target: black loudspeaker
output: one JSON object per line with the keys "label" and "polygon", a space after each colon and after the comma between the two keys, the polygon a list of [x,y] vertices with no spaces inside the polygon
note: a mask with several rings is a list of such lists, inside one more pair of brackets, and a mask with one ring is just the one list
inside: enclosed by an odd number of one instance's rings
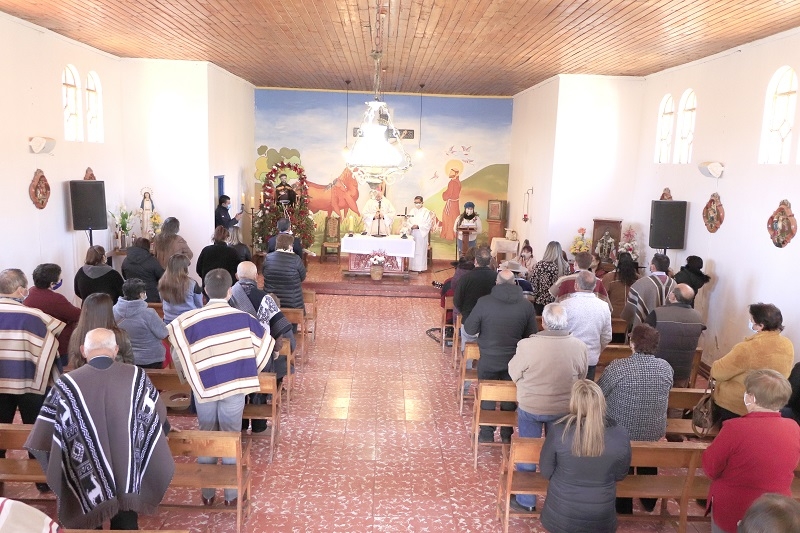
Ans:
{"label": "black loudspeaker", "polygon": [[91,180],[74,180],[69,182],[72,222],[73,230],[103,230],[108,228],[107,218],[104,182]]}
{"label": "black loudspeaker", "polygon": [[655,249],[685,249],[687,201],[652,201],[649,240],[649,247]]}

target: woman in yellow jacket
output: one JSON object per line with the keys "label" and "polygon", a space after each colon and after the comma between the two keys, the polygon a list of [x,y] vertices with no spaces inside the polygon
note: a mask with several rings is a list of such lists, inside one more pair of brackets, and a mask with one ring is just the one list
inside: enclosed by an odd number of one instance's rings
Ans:
{"label": "woman in yellow jacket", "polygon": [[783,329],[781,311],[773,304],[756,303],[749,306],[750,318],[750,328],[756,333],[734,346],[729,353],[713,363],[711,369],[711,377],[717,381],[714,399],[715,420],[723,421],[747,414],[743,398],[745,392],[744,381],[750,371],[760,369],[773,369],[788,378],[794,362],[794,351],[792,342],[779,334]]}

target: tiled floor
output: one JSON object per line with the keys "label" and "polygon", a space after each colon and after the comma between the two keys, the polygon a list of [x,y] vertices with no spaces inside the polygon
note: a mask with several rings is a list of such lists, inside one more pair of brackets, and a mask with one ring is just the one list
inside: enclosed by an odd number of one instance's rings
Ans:
{"label": "tiled floor", "polygon": [[[469,418],[458,414],[455,396],[455,375],[437,344],[424,334],[426,330],[437,325],[441,312],[436,299],[335,296],[320,295],[316,342],[297,375],[290,415],[284,415],[279,443],[272,464],[266,463],[267,441],[259,440],[254,447],[253,507],[244,531],[443,532],[502,531],[494,511],[500,455],[499,447],[480,452],[477,472],[472,467],[468,438]],[[214,513],[162,511],[155,517],[140,517],[140,528],[187,528],[196,533],[222,533],[235,531],[235,517],[227,513]],[[671,524],[622,522],[619,531],[677,531]],[[335,265],[311,264],[309,278],[328,282],[340,276]],[[512,520],[510,531],[544,531],[537,519]],[[167,499],[199,499],[199,494],[177,494],[169,492]],[[690,525],[689,531],[710,532],[708,524]],[[430,284],[431,275],[422,275],[411,283]],[[177,424],[191,426],[193,419],[183,418]]]}

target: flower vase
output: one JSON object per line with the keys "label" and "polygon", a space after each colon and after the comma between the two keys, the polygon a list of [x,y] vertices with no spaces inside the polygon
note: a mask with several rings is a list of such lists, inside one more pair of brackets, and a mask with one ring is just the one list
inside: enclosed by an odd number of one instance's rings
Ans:
{"label": "flower vase", "polygon": [[384,273],[384,269],[383,265],[370,265],[370,275],[372,279],[377,281],[382,279]]}
{"label": "flower vase", "polygon": [[120,235],[120,249],[122,250],[126,250],[127,248],[127,235],[123,233],[121,234]]}

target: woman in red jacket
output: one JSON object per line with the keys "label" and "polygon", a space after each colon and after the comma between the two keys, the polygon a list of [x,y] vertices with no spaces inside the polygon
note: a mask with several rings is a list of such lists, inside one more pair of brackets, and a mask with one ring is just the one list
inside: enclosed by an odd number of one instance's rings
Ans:
{"label": "woman in red jacket", "polygon": [[62,285],[61,268],[58,264],[45,263],[37,266],[33,272],[34,287],[30,289],[28,296],[23,304],[32,308],[36,308],[67,324],[58,337],[59,346],[58,350],[62,366],[66,366],[68,362],[68,348],[72,333],[80,317],[81,310],[72,304],[61,294],[55,291]]}
{"label": "woman in red jacket", "polygon": [[785,377],[775,370],[764,369],[751,372],[745,380],[744,403],[748,412],[745,416],[725,421],[719,434],[702,455],[702,467],[712,481],[709,492],[708,508],[712,513],[712,532],[736,533],[738,523],[752,503],[764,493],[777,493],[791,496],[791,486],[795,470],[800,460],[800,427],[794,420],[781,418],[779,411],[786,403],[791,393],[791,387]]}

